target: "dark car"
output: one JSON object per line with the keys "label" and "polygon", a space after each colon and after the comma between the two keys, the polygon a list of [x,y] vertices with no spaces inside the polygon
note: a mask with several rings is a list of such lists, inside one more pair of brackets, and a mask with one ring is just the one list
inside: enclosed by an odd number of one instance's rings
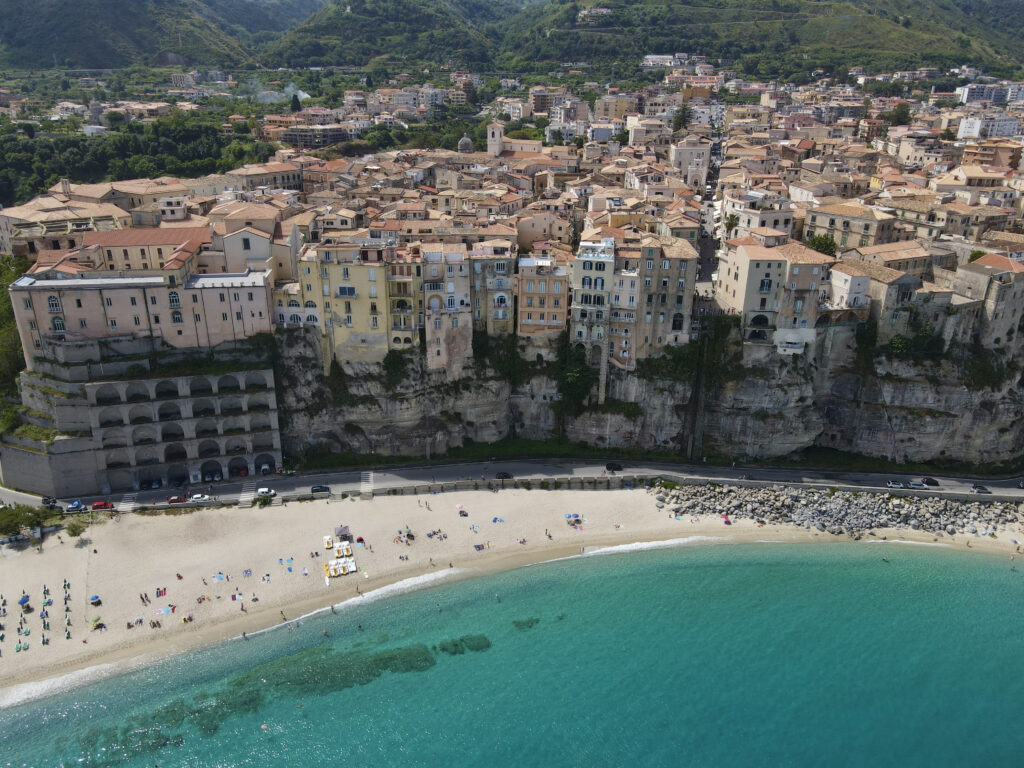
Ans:
{"label": "dark car", "polygon": [[106,510],[113,509],[115,505],[110,501],[97,501],[92,503],[91,508],[93,510]]}
{"label": "dark car", "polygon": [[623,467],[620,463],[614,462],[609,462],[605,465],[605,469],[610,472],[615,472],[622,471]]}
{"label": "dark car", "polygon": [[501,472],[496,473],[496,479],[505,480],[512,479],[512,474],[508,472],[504,471],[499,471]]}
{"label": "dark car", "polygon": [[982,485],[978,484],[974,484],[971,489],[971,493],[976,494],[991,494],[991,491],[986,487]]}
{"label": "dark car", "polygon": [[324,493],[328,494],[331,492],[329,486],[325,485],[316,485],[311,487],[311,494],[315,494]]}
{"label": "dark car", "polygon": [[56,498],[47,496],[42,498],[41,505],[49,509],[53,509],[57,504]]}
{"label": "dark car", "polygon": [[927,486],[938,486],[939,482],[935,479],[930,477],[923,477],[921,480],[922,483]]}

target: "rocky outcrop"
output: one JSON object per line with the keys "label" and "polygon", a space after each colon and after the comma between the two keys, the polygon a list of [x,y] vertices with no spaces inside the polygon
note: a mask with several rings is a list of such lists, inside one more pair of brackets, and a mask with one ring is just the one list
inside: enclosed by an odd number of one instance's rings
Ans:
{"label": "rocky outcrop", "polygon": [[343,375],[325,379],[318,338],[304,330],[279,334],[278,386],[283,446],[290,456],[313,449],[386,455],[435,456],[472,441],[485,444],[509,437],[544,440],[560,434],[570,440],[614,450],[654,451],[686,456],[699,414],[702,423],[696,455],[752,459],[785,456],[816,445],[902,462],[945,461],[1001,464],[1024,454],[1024,405],[1016,381],[982,392],[967,389],[955,364],[945,360],[926,366],[876,357],[873,370],[857,370],[852,329],[833,329],[823,335],[809,356],[779,356],[770,345],[740,345],[728,369],[709,376],[698,403],[694,401],[694,380],[645,379],[619,370],[609,372],[608,401],[560,424],[552,405],[558,401],[557,382],[539,373],[515,389],[486,368],[451,382],[443,371],[426,371],[418,355],[410,355],[404,379],[389,389],[380,365],[347,364]]}

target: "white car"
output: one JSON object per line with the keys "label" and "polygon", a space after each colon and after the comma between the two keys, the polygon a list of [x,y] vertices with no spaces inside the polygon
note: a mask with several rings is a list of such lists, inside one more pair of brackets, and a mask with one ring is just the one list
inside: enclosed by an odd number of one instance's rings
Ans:
{"label": "white car", "polygon": [[189,502],[204,502],[212,500],[208,494],[197,493],[193,494],[189,497]]}
{"label": "white car", "polygon": [[886,482],[887,488],[898,489],[902,489],[905,487],[903,483],[904,482],[891,480]]}
{"label": "white car", "polygon": [[256,493],[257,497],[266,498],[271,498],[276,496],[276,491],[272,489],[266,488],[259,488]]}
{"label": "white car", "polygon": [[907,484],[909,488],[917,490],[926,490],[928,486],[922,482],[918,481],[911,481]]}

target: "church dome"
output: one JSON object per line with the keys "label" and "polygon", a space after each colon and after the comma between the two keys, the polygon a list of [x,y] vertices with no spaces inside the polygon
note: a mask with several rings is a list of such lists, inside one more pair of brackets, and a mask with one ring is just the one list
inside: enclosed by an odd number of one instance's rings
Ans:
{"label": "church dome", "polygon": [[459,141],[457,147],[459,153],[472,153],[474,150],[473,140],[466,133]]}

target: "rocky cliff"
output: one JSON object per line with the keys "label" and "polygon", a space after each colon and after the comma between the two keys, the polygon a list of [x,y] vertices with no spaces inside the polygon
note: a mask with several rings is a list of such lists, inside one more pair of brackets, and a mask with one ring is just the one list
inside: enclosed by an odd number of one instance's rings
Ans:
{"label": "rocky cliff", "polygon": [[958,366],[946,359],[925,365],[879,357],[858,368],[853,329],[835,328],[822,335],[810,356],[781,356],[770,346],[734,343],[729,371],[708,378],[698,395],[697,377],[653,378],[613,370],[608,381],[608,403],[560,423],[552,407],[558,399],[557,383],[547,375],[537,375],[515,388],[486,369],[452,383],[443,372],[427,372],[418,357],[410,356],[401,383],[387,382],[379,366],[356,364],[325,378],[317,339],[300,330],[280,336],[279,387],[284,451],[293,456],[311,449],[388,455],[435,456],[471,441],[485,443],[515,437],[544,441],[562,433],[567,439],[615,450],[653,451],[687,456],[691,441],[696,443],[693,455],[753,459],[785,456],[815,445],[898,461],[1009,462],[1024,453],[1024,404],[1016,377],[993,389],[968,389]]}

